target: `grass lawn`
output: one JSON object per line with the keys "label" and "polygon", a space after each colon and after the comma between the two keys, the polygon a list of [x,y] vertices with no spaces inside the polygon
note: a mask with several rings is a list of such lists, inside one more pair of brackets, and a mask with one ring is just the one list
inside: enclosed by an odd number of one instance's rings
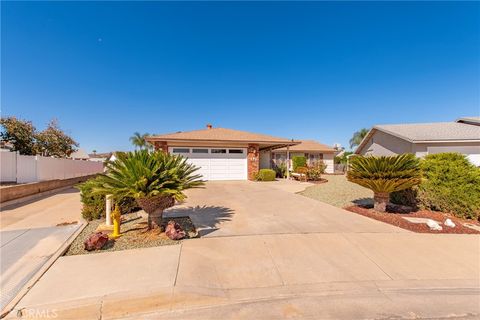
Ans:
{"label": "grass lawn", "polygon": [[345,175],[325,175],[321,178],[326,178],[329,182],[309,187],[299,194],[339,207],[343,207],[360,204],[365,205],[373,204],[373,192],[370,190],[348,181],[347,180]]}

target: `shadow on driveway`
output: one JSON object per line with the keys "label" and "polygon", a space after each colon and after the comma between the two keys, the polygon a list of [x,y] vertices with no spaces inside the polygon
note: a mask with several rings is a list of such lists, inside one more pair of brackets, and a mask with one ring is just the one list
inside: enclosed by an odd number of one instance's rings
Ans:
{"label": "shadow on driveway", "polygon": [[189,216],[196,228],[200,236],[204,236],[219,229],[218,226],[219,224],[227,221],[231,221],[231,218],[234,213],[232,209],[226,207],[220,206],[201,206],[179,207],[170,209],[165,212],[167,216],[174,217]]}

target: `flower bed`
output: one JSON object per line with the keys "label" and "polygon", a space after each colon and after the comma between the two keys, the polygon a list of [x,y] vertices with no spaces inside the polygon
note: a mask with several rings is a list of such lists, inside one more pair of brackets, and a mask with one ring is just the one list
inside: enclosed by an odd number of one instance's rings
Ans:
{"label": "flower bed", "polygon": [[[480,223],[469,220],[461,219],[439,212],[423,210],[414,212],[402,213],[394,213],[390,212],[384,213],[376,211],[372,209],[358,206],[350,206],[345,208],[346,210],[380,221],[411,231],[421,233],[439,233],[462,234],[480,234],[479,231],[463,226],[463,223],[468,223],[480,226]],[[454,222],[456,226],[452,228],[442,224],[443,229],[439,231],[433,231],[424,223],[416,223],[410,222],[402,217],[423,218],[431,219],[441,223],[442,223],[448,218]]]}

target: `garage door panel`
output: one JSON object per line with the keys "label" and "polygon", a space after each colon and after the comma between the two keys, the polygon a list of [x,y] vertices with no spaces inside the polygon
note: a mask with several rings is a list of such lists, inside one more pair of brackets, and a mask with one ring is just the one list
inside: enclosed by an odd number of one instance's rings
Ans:
{"label": "garage door panel", "polygon": [[[183,147],[181,147],[184,149],[189,149],[191,153],[182,153],[181,155],[187,158],[188,162],[200,168],[196,173],[202,175],[204,180],[247,180],[247,161],[246,156],[247,152],[245,148],[235,148],[235,150],[243,150],[241,154],[237,151],[229,152],[229,148],[213,148],[214,149],[225,149],[227,153],[212,153],[212,148]],[[208,153],[192,153],[192,149],[208,149]],[[171,153],[173,149],[172,147],[168,149]]]}

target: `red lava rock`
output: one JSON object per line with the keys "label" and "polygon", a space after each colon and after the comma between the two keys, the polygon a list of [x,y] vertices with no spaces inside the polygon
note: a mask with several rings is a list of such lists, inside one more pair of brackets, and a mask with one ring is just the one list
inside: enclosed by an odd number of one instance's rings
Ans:
{"label": "red lava rock", "polygon": [[[478,223],[470,220],[460,219],[450,215],[440,212],[429,211],[427,210],[413,211],[406,213],[393,213],[389,212],[385,213],[379,212],[372,209],[356,206],[345,207],[346,210],[380,221],[411,231],[419,233],[441,233],[464,234],[479,234],[480,232],[462,225],[466,222],[478,225]],[[443,230],[431,230],[426,224],[420,223],[411,223],[402,217],[407,217],[428,218],[439,222],[443,224],[448,217],[450,219],[455,223],[456,227],[444,227]]]}
{"label": "red lava rock", "polygon": [[179,224],[172,220],[170,220],[167,225],[165,233],[170,239],[174,240],[178,240],[183,239],[186,235],[185,231],[183,230]]}
{"label": "red lava rock", "polygon": [[98,232],[91,234],[84,242],[84,246],[85,250],[89,251],[96,250],[100,250],[108,241],[109,240],[108,235],[102,232]]}

